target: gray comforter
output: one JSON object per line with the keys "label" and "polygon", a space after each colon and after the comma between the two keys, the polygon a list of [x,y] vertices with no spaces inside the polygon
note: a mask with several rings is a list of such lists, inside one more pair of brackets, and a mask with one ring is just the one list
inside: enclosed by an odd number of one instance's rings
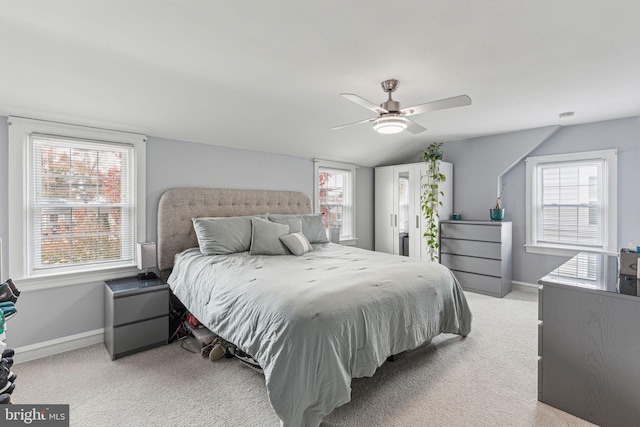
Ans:
{"label": "gray comforter", "polygon": [[335,408],[350,401],[352,378],[370,376],[392,355],[421,346],[442,332],[466,336],[470,332],[471,314],[460,286],[450,271],[440,264],[337,245],[314,245],[314,251],[301,256],[251,256],[247,252],[229,255],[203,256],[197,248],[188,250],[176,256],[175,266],[168,281],[173,292],[198,319],[210,329],[254,357],[263,366],[270,402],[285,427],[318,426],[323,418]]}

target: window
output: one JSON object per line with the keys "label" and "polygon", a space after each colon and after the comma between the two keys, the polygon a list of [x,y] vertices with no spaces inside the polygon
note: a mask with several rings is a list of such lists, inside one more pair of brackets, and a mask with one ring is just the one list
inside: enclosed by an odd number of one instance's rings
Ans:
{"label": "window", "polygon": [[609,253],[613,254],[617,253],[617,222],[616,218],[617,196],[617,150],[605,150],[601,151],[550,156],[530,157],[526,159],[527,240],[526,245],[527,252],[562,255],[567,255],[579,251]]}
{"label": "window", "polygon": [[52,277],[59,277],[66,284],[75,282],[73,277],[86,282],[88,273],[99,271],[101,280],[135,270],[135,242],[144,240],[144,136],[13,117],[9,119],[10,192],[9,233],[10,256],[9,263],[11,275],[27,284],[50,282]]}
{"label": "window", "polygon": [[355,190],[356,166],[347,164],[316,160],[315,174],[317,183],[315,199],[315,211],[323,213],[323,221],[328,231],[328,235],[331,236],[331,229],[339,229],[340,243],[347,244],[354,244],[356,239],[355,222]]}

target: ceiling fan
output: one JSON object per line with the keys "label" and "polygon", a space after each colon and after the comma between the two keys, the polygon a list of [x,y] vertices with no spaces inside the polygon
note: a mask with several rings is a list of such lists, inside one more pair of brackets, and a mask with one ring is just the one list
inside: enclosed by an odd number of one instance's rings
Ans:
{"label": "ceiling fan", "polygon": [[330,130],[336,130],[353,125],[373,122],[373,127],[377,132],[385,134],[391,134],[401,132],[405,129],[414,134],[419,134],[427,129],[406,117],[432,111],[470,105],[472,101],[470,97],[466,95],[462,95],[421,104],[406,108],[400,110],[400,103],[392,99],[392,94],[398,87],[400,81],[393,79],[382,81],[381,84],[383,90],[388,93],[388,100],[379,106],[355,94],[345,93],[339,94],[344,98],[364,107],[379,114],[379,116],[357,122],[335,127]]}

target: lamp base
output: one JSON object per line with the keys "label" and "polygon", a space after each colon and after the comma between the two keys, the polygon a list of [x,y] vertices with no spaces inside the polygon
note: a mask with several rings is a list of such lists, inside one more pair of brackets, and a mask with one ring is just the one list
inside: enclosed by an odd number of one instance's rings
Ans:
{"label": "lamp base", "polygon": [[144,273],[139,273],[137,276],[139,280],[153,280],[158,278],[158,276],[153,272],[142,272]]}

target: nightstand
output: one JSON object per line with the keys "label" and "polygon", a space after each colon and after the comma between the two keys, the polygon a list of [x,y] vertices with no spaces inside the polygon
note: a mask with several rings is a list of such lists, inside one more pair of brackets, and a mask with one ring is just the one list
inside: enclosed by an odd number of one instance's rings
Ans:
{"label": "nightstand", "polygon": [[105,281],[105,330],[104,341],[113,361],[120,357],[156,346],[168,343],[169,333],[169,285],[160,279],[141,280],[137,277]]}

